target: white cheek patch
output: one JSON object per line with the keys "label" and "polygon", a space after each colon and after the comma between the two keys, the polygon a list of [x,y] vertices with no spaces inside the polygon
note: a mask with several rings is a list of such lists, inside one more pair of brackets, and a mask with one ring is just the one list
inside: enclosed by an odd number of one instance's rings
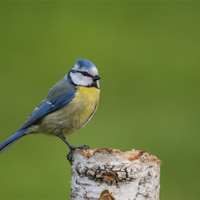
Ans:
{"label": "white cheek patch", "polygon": [[78,85],[85,86],[91,85],[93,81],[91,77],[89,77],[85,76],[80,73],[75,73],[71,72],[70,75],[72,80],[74,84]]}
{"label": "white cheek patch", "polygon": [[80,68],[80,66],[76,64],[75,64],[72,69],[75,71],[87,72],[88,73],[93,76],[98,75],[98,71],[96,67],[94,66],[90,68],[86,68],[84,67]]}

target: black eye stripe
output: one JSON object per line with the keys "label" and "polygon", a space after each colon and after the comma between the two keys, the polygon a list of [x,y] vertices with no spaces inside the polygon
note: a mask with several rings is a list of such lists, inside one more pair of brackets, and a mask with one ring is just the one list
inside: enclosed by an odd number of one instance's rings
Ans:
{"label": "black eye stripe", "polygon": [[91,75],[90,75],[86,72],[79,72],[81,73],[85,76],[87,76],[91,77]]}
{"label": "black eye stripe", "polygon": [[90,77],[94,77],[86,72],[82,71],[71,70],[71,72],[75,73],[79,72],[77,73],[80,73],[85,76]]}

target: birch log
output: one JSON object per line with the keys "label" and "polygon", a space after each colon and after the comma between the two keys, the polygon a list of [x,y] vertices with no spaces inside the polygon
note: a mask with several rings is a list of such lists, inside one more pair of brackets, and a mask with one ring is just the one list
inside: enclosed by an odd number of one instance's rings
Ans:
{"label": "birch log", "polygon": [[146,200],[144,199],[153,200],[159,200],[159,191],[160,187],[159,183],[160,173],[160,167],[161,161],[155,157],[144,151],[137,151],[135,150],[124,152],[115,149],[103,148],[105,149],[85,150],[81,150],[77,149],[74,154],[74,162],[72,168],[71,193],[70,200],[91,200],[95,199],[104,200]]}

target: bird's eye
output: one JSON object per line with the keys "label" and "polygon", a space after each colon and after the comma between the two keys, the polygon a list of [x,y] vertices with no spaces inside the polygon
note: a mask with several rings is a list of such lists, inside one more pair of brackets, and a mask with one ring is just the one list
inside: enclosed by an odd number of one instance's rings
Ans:
{"label": "bird's eye", "polygon": [[83,75],[86,76],[91,76],[86,72],[82,72]]}

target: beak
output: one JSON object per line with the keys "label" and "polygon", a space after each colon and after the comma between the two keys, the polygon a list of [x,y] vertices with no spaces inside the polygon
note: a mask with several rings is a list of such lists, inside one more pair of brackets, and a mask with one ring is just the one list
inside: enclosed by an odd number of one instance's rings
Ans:
{"label": "beak", "polygon": [[94,81],[102,79],[101,78],[101,77],[97,75],[94,77],[93,78]]}

